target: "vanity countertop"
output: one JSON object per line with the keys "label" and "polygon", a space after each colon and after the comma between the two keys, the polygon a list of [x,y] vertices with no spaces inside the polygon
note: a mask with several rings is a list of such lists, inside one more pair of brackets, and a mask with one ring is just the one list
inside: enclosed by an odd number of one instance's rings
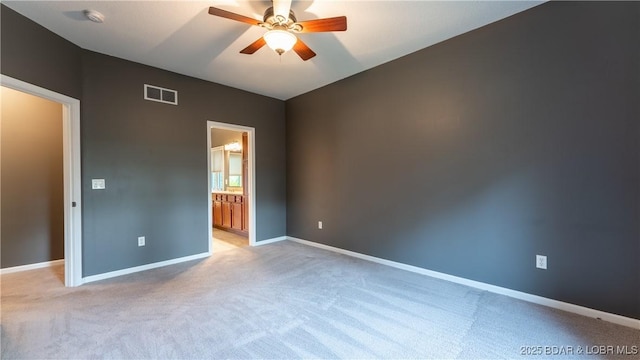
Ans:
{"label": "vanity countertop", "polygon": [[244,195],[242,191],[215,191],[211,193],[214,194],[219,194],[236,195]]}

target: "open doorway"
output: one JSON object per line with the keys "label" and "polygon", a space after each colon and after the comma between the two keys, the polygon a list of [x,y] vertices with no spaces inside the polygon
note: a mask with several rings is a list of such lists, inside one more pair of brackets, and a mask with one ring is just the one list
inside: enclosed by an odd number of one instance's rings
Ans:
{"label": "open doorway", "polygon": [[255,245],[255,213],[254,148],[254,128],[214,122],[207,122],[208,139],[209,209],[210,252],[218,252],[248,246]]}
{"label": "open doorway", "polygon": [[[22,203],[20,198],[6,199],[7,194],[20,196],[20,192],[2,189],[4,211],[5,200],[10,200],[19,205],[9,207],[11,211],[5,211],[2,218],[4,233],[6,222],[11,220],[5,216],[17,211],[21,205],[31,212],[29,216],[18,216],[9,230],[13,231],[10,237],[23,238],[34,242],[31,224],[21,223],[27,219],[33,219],[38,213],[40,217],[37,227],[41,240],[45,241],[62,236],[62,244],[54,243],[45,244],[37,248],[28,244],[17,244],[8,269],[3,269],[3,273],[53,265],[58,258],[64,258],[64,281],[66,286],[77,286],[82,284],[81,250],[80,171],[80,102],[76,99],[3,75],[0,82],[4,89],[2,103],[4,116],[5,106],[12,106],[20,120],[24,118],[28,121],[31,115],[26,116],[19,111],[52,106],[58,114],[57,126],[62,126],[57,132],[62,137],[56,140],[60,153],[54,156],[56,160],[50,157],[45,157],[33,160],[30,165],[20,163],[22,158],[11,166],[22,167],[24,182],[17,174],[2,186],[18,182],[21,190],[25,190],[28,183],[32,183],[35,189],[45,191],[45,195],[32,197],[28,192],[22,194],[31,196]],[[17,145],[18,157],[26,156],[29,151],[35,156],[44,151],[43,146],[44,137],[38,141],[34,135],[27,144]],[[47,182],[47,186],[56,187],[53,191],[49,189],[38,189],[47,178],[59,178],[53,182]],[[29,137],[34,128],[22,127],[22,131]],[[9,238],[2,234],[3,250]],[[35,118],[40,118],[42,114],[34,114]],[[42,203],[46,195],[48,200]],[[42,169],[41,175],[36,174]]]}

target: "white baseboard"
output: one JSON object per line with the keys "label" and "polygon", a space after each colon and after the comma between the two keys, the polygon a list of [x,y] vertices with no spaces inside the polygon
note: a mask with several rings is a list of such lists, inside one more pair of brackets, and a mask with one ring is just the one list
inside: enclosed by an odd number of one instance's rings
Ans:
{"label": "white baseboard", "polygon": [[359,253],[323,244],[313,242],[293,237],[286,237],[290,240],[298,243],[323,249],[397,268],[468,286],[537,304],[585,316],[602,320],[636,329],[640,329],[640,320],[585,307],[514,290],[468,279],[426,269]]}
{"label": "white baseboard", "polygon": [[0,275],[18,272],[26,271],[36,269],[50,267],[62,264],[64,264],[64,259],[57,260],[49,261],[37,263],[18,266],[0,269]]}
{"label": "white baseboard", "polygon": [[203,258],[210,256],[210,252],[202,253],[183,257],[154,263],[143,265],[125,269],[89,276],[83,278],[81,283],[88,283],[106,279],[143,271],[157,268]]}
{"label": "white baseboard", "polygon": [[279,237],[257,241],[256,242],[253,246],[260,246],[273,243],[276,242],[287,240],[290,239],[286,236],[282,236],[280,237]]}

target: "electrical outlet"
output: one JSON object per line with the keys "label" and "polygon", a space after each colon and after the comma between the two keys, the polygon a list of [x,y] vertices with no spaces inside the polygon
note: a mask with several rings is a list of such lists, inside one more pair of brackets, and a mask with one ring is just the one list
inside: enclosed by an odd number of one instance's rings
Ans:
{"label": "electrical outlet", "polygon": [[323,224],[322,221],[318,221],[318,229],[322,229],[323,228]]}
{"label": "electrical outlet", "polygon": [[145,246],[146,240],[144,236],[140,236],[139,238],[138,236],[138,245],[139,247],[144,246]]}
{"label": "electrical outlet", "polygon": [[536,268],[543,269],[547,269],[547,256],[541,255],[536,255]]}

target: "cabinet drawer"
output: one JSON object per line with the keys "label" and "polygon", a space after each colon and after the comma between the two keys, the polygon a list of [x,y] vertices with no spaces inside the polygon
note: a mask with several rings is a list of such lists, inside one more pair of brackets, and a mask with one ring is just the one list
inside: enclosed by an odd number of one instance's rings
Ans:
{"label": "cabinet drawer", "polygon": [[244,195],[240,195],[220,194],[213,194],[212,200],[217,201],[235,203],[243,203],[244,201]]}

